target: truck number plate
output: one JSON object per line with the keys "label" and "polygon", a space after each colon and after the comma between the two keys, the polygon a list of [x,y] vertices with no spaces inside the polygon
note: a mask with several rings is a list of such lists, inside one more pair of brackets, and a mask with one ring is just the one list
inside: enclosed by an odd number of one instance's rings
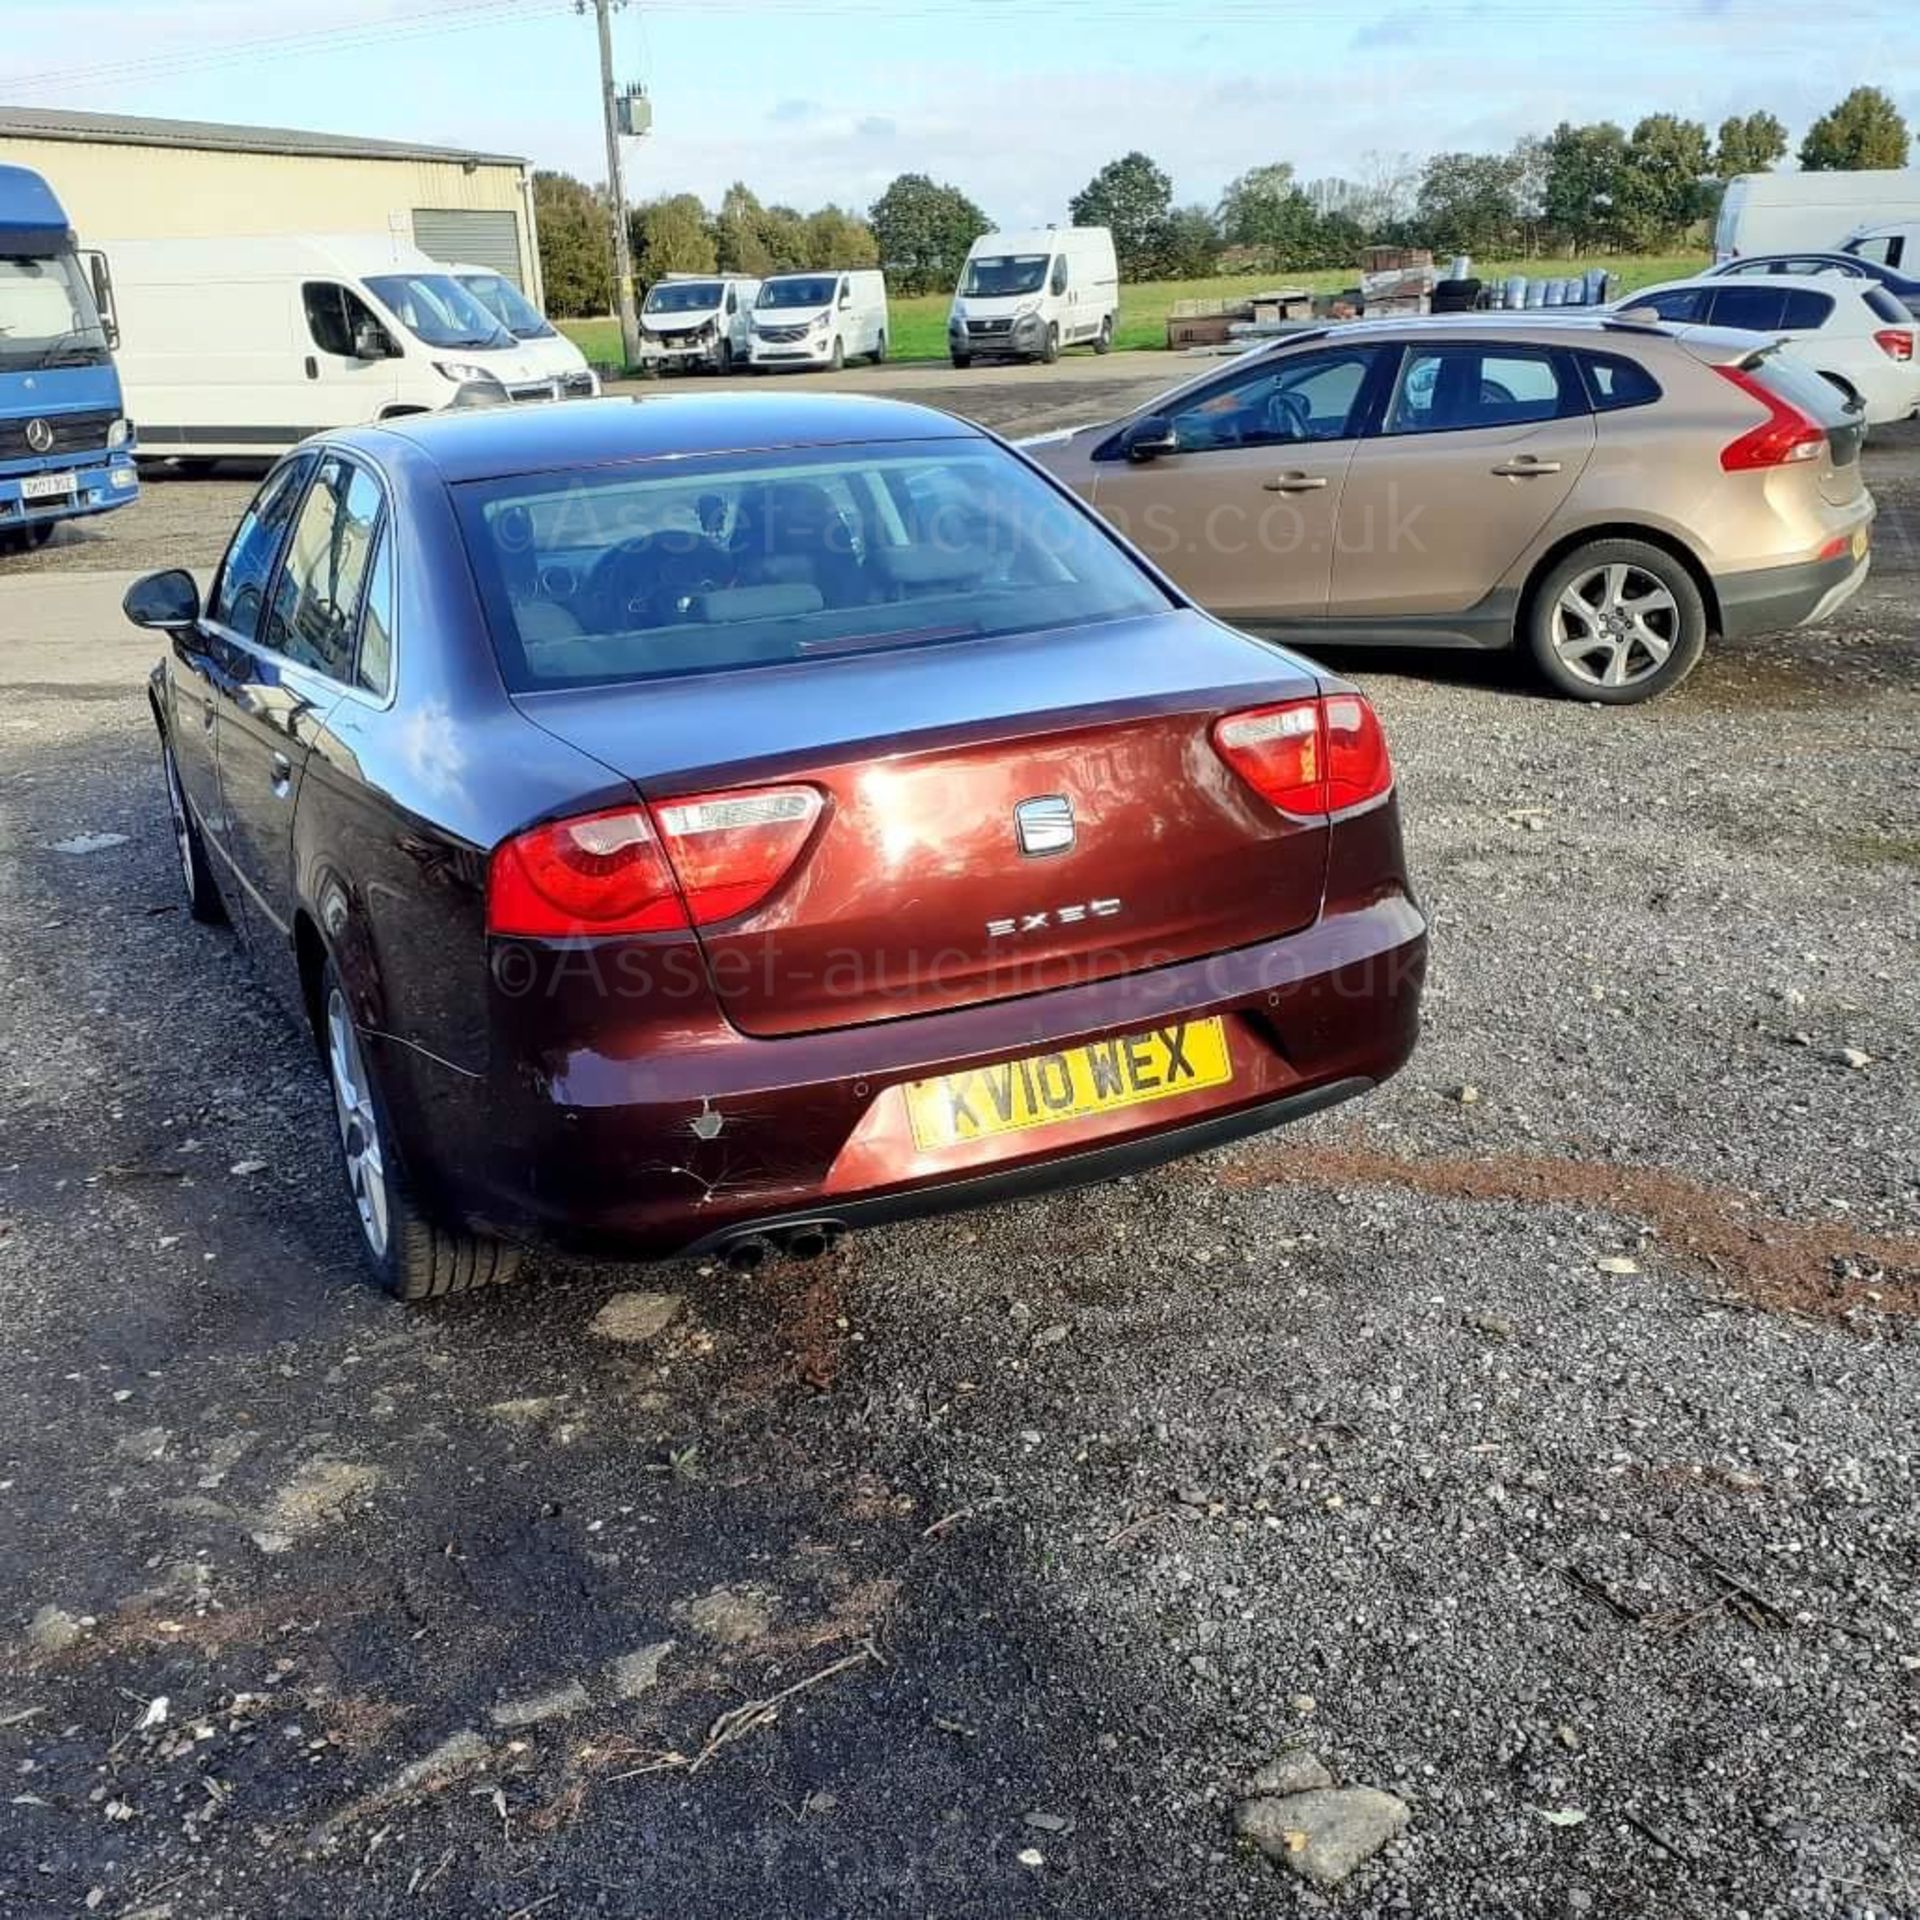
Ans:
{"label": "truck number plate", "polygon": [[63,498],[73,495],[76,490],[75,476],[68,473],[50,473],[24,477],[21,483],[21,495],[23,499],[36,500]]}

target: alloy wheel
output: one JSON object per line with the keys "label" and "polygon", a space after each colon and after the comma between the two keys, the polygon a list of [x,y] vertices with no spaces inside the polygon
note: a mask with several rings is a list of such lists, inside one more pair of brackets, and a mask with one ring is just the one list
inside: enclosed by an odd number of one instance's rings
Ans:
{"label": "alloy wheel", "polygon": [[325,1013],[328,1066],[350,1189],[367,1243],[376,1258],[384,1257],[389,1237],[389,1201],[381,1141],[369,1078],[342,992],[336,987],[330,992]]}
{"label": "alloy wheel", "polygon": [[1661,671],[1681,632],[1681,612],[1673,593],[1656,575],[1629,563],[1613,562],[1577,575],[1561,592],[1551,613],[1551,643],[1556,657],[1574,677],[1597,686],[1620,687],[1635,684]]}

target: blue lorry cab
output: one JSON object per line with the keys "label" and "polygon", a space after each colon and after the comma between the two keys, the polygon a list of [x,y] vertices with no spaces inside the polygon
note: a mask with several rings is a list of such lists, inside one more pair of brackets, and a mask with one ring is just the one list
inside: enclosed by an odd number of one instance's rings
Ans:
{"label": "blue lorry cab", "polygon": [[0,166],[0,550],[41,543],[61,519],[104,512],[126,505],[137,496],[133,425],[125,418],[109,319],[102,316],[101,298],[109,299],[102,265],[95,276],[53,191],[41,176],[22,167]]}

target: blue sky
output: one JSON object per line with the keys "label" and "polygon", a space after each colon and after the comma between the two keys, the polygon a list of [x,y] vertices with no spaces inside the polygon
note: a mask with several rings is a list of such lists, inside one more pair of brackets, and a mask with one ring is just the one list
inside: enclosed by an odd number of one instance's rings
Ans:
{"label": "blue sky", "polygon": [[[769,199],[866,205],[895,173],[912,167],[958,183],[1004,225],[1063,218],[1067,198],[1106,159],[1137,144],[1171,171],[1179,199],[1210,201],[1238,170],[1284,158],[1304,176],[1364,171],[1362,157],[1501,145],[1562,118],[1623,120],[1664,107],[1708,120],[1766,105],[1794,130],[1863,79],[1885,86],[1920,126],[1920,45],[1907,6],[1864,0],[1827,8],[1769,0],[1352,0],[1340,7],[1254,0],[662,0],[616,17],[621,71],[650,85],[657,133],[627,150],[630,192],[696,190],[711,202],[737,176]],[[296,126],[512,151],[593,178],[602,176],[592,23],[552,0],[0,0],[0,101]]]}

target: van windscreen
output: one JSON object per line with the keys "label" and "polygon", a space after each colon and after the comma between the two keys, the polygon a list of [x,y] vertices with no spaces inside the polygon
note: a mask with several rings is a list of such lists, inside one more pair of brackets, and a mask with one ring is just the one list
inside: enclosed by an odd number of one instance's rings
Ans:
{"label": "van windscreen", "polygon": [[450,274],[398,273],[368,277],[366,285],[406,328],[427,345],[439,348],[499,348],[512,346],[514,337]]}
{"label": "van windscreen", "polygon": [[961,288],[963,297],[982,298],[1023,296],[1038,292],[1045,281],[1049,265],[1049,256],[1045,253],[975,257],[969,260]]}

